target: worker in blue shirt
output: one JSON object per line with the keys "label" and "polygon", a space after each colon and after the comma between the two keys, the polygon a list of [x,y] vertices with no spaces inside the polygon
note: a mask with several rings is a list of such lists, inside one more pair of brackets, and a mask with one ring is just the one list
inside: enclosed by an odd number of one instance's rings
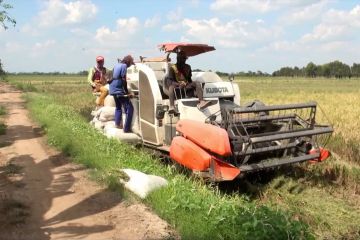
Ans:
{"label": "worker in blue shirt", "polygon": [[[114,66],[113,73],[113,77],[111,82],[109,86],[109,92],[114,98],[116,106],[115,113],[115,126],[118,128],[123,129],[124,132],[131,132],[131,123],[134,109],[130,99],[134,95],[128,91],[126,77],[127,69],[132,65],[134,65],[134,61],[132,55],[127,55],[120,61]],[[122,105],[126,114],[125,126],[123,125],[122,120]]]}

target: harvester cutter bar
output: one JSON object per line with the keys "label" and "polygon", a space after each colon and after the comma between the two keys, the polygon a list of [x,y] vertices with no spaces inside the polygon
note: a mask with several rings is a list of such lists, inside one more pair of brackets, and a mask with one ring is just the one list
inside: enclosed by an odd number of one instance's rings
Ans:
{"label": "harvester cutter bar", "polygon": [[309,154],[285,159],[281,158],[275,158],[260,162],[261,163],[255,163],[247,165],[243,165],[239,167],[240,171],[242,172],[246,172],[255,171],[267,168],[280,167],[278,166],[296,163],[311,160],[316,159],[320,157],[320,153],[315,153],[313,154]]}
{"label": "harvester cutter bar", "polygon": [[251,143],[258,143],[272,141],[276,141],[285,139],[302,137],[309,136],[324,134],[333,132],[333,128],[331,127],[320,127],[322,128],[317,128],[309,130],[304,130],[288,131],[284,133],[278,133],[275,135],[264,136],[256,137],[251,137],[250,139]]}
{"label": "harvester cutter bar", "polygon": [[247,149],[246,152],[241,151],[235,152],[234,153],[235,156],[242,156],[247,155],[258,154],[273,151],[282,150],[297,147],[299,143],[298,142],[295,142],[285,145],[269,146],[260,148],[252,149]]}
{"label": "harvester cutter bar", "polygon": [[279,105],[264,106],[246,107],[239,107],[233,108],[229,111],[232,113],[245,113],[264,112],[268,111],[285,110],[301,109],[308,108],[316,108],[317,104],[316,102],[310,102],[306,103],[293,104]]}
{"label": "harvester cutter bar", "polygon": [[284,115],[271,116],[273,115],[258,116],[251,118],[244,119],[243,118],[242,123],[246,124],[246,123],[262,121],[282,120],[294,119],[298,116],[295,114],[282,114]]}

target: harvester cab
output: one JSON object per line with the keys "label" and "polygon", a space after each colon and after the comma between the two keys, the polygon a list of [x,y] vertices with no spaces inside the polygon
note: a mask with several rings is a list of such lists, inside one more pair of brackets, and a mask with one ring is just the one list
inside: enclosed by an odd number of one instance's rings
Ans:
{"label": "harvester cab", "polygon": [[128,69],[129,86],[139,97],[132,102],[137,110],[138,133],[143,144],[169,155],[171,159],[190,169],[197,174],[215,181],[221,181],[232,180],[249,172],[272,168],[287,164],[309,161],[316,162],[324,160],[329,154],[323,147],[333,130],[331,125],[317,122],[317,102],[268,106],[258,101],[245,105],[240,105],[240,92],[238,84],[231,81],[225,81],[213,72],[192,72],[192,80],[201,84],[204,99],[211,103],[204,109],[200,110],[196,107],[200,100],[183,89],[175,89],[175,105],[179,114],[173,114],[169,112],[169,91],[166,85],[166,79],[171,65],[170,54],[184,51],[188,57],[215,50],[214,47],[203,44],[173,43],[159,44],[159,48],[165,52],[165,56],[156,58],[141,58],[140,62]]}

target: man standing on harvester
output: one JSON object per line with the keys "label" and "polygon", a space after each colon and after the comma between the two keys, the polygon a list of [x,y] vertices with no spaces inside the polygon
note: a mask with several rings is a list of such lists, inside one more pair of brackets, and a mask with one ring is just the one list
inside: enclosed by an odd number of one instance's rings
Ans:
{"label": "man standing on harvester", "polygon": [[176,64],[172,65],[169,71],[169,75],[167,81],[168,81],[169,95],[170,105],[169,112],[175,113],[176,111],[174,107],[175,96],[174,89],[179,88],[187,90],[195,90],[195,94],[199,99],[200,102],[197,106],[199,110],[206,108],[210,101],[205,101],[203,98],[203,91],[200,83],[191,80],[192,75],[192,71],[190,65],[186,63],[187,57],[185,51],[179,51],[177,54],[177,60]]}
{"label": "man standing on harvester", "polygon": [[[115,127],[122,129],[124,133],[131,132],[131,123],[134,109],[130,99],[132,97],[132,93],[128,91],[127,84],[127,80],[126,76],[127,70],[131,65],[134,65],[134,61],[132,55],[127,55],[120,61],[114,66],[113,75],[112,80],[110,84],[110,93],[114,98],[116,106],[115,113]],[[125,124],[123,126],[122,119],[122,107],[123,105],[126,116]]]}
{"label": "man standing on harvester", "polygon": [[106,97],[108,94],[108,88],[104,85],[106,85],[108,80],[108,76],[111,72],[110,70],[104,67],[104,57],[100,56],[96,56],[96,66],[89,69],[88,75],[87,79],[93,90],[93,93],[97,93],[100,92],[100,95],[96,101],[97,108],[98,107],[104,106],[104,101]]}

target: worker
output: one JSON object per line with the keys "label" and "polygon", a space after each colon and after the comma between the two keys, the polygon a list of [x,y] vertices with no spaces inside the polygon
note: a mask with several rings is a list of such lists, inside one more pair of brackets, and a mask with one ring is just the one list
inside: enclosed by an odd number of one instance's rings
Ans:
{"label": "worker", "polygon": [[203,100],[203,91],[200,83],[192,81],[192,71],[190,65],[186,64],[187,57],[185,51],[179,51],[177,54],[177,60],[176,64],[172,65],[169,71],[169,74],[167,79],[167,83],[169,91],[169,98],[170,102],[169,113],[177,113],[174,107],[175,96],[174,89],[177,88],[183,88],[186,90],[195,90],[195,94],[199,99],[200,103],[196,106],[201,110],[207,107],[210,102]]}
{"label": "worker", "polygon": [[[118,63],[114,66],[112,80],[110,83],[110,93],[114,98],[116,106],[115,111],[115,126],[118,128],[123,129],[124,132],[131,132],[131,123],[134,109],[130,99],[134,95],[127,89],[127,80],[126,76],[127,70],[131,65],[134,65],[134,61],[132,55],[126,55],[122,60],[118,60]],[[123,126],[122,119],[122,106],[126,114],[125,124]]]}
{"label": "worker", "polygon": [[109,77],[108,77],[111,73],[112,72],[108,69],[104,67],[104,57],[100,56],[96,56],[96,66],[89,69],[88,76],[88,81],[92,88],[94,94],[99,93],[100,93],[99,97],[97,98],[96,103],[97,107],[101,107],[104,106],[104,101],[106,97],[108,94],[108,87],[106,87],[107,82],[109,81]]}

